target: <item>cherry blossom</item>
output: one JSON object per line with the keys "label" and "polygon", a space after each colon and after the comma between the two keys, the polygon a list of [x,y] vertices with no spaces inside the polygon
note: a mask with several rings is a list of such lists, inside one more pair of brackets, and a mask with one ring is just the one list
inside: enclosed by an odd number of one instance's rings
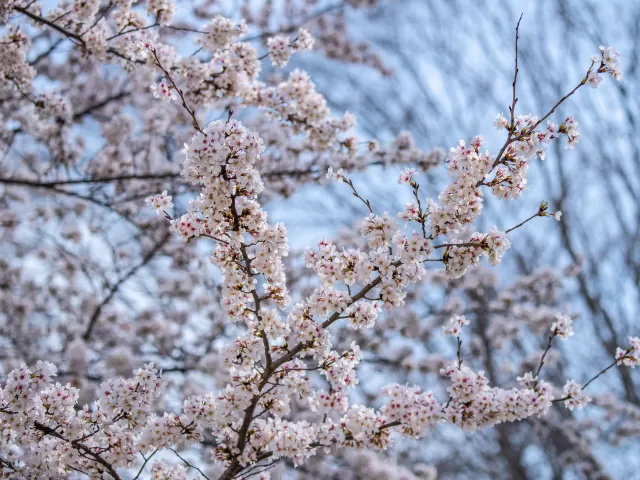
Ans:
{"label": "cherry blossom", "polygon": [[148,197],[145,200],[145,202],[151,205],[155,209],[157,214],[162,212],[166,212],[173,207],[172,197],[167,194],[167,190],[165,190],[160,194]]}
{"label": "cherry blossom", "polygon": [[162,99],[169,101],[173,100],[177,100],[177,95],[175,91],[175,87],[169,84],[167,80],[164,77],[159,84],[151,84],[150,88],[152,93],[155,98]]}
{"label": "cherry blossom", "polygon": [[576,408],[580,409],[585,407],[587,403],[591,402],[592,399],[588,396],[584,394],[580,386],[573,380],[569,380],[562,389],[564,389],[564,393],[567,398],[564,402],[564,405],[570,410]]}
{"label": "cherry blossom", "polygon": [[566,341],[569,337],[574,335],[573,324],[572,318],[566,315],[562,315],[558,314],[556,321],[552,324],[550,329],[554,336],[558,336],[562,339]]}

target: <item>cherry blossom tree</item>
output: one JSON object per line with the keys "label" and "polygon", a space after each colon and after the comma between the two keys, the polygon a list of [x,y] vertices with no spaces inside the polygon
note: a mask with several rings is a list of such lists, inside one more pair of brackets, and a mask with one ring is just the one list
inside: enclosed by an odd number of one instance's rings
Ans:
{"label": "cherry blossom tree", "polygon": [[[376,452],[398,449],[410,452],[420,440],[446,428],[474,432],[561,414],[556,408],[581,409],[591,402],[587,387],[611,368],[632,368],[640,363],[640,338],[632,337],[588,378],[566,378],[558,368],[547,379],[545,365],[554,362],[554,348],[574,335],[572,312],[559,309],[553,293],[572,272],[539,271],[498,292],[493,271],[478,266],[483,256],[495,268],[511,247],[510,233],[535,220],[551,231],[563,217],[545,202],[517,223],[478,232],[471,226],[481,218],[485,194],[512,203],[527,189],[529,168],[552,144],[580,148],[578,123],[572,116],[556,118],[555,110],[585,86],[596,87],[609,75],[619,81],[622,75],[616,49],[602,46],[560,98],[538,115],[518,113],[519,21],[515,29],[515,65],[507,115],[497,114],[494,124],[504,141],[489,150],[480,134],[450,148],[421,151],[406,132],[390,143],[357,138],[356,117],[348,112],[333,113],[306,71],[281,72],[293,58],[315,48],[326,58],[391,73],[369,46],[350,39],[343,11],[370,7],[376,2],[352,0],[341,4],[246,2],[239,11],[228,11],[209,1],[179,11],[172,0],[119,1],[79,0],[51,5],[45,2],[12,0],[0,6],[3,27],[0,75],[2,222],[2,365],[0,465],[7,478],[270,478],[311,471],[345,471],[357,478],[358,464],[375,459],[381,474],[400,478],[435,478],[434,467],[414,461],[402,468]],[[288,197],[304,185],[332,183],[352,195],[361,213],[358,228],[302,252],[290,249],[286,225],[268,218],[268,200]],[[394,188],[408,190],[414,199],[401,212],[385,212],[360,189],[356,174],[371,166],[392,164],[403,167]],[[441,163],[451,177],[436,199],[426,197],[420,180]],[[517,343],[521,368],[498,371],[501,348]],[[448,302],[422,299],[435,290],[459,292],[463,300]],[[429,304],[434,322],[422,322],[415,309]],[[541,353],[528,345],[541,337],[547,345]],[[598,462],[586,451],[585,464],[594,469]],[[486,358],[486,371],[478,367],[478,358]],[[443,347],[435,356],[431,342]],[[409,356],[402,345],[412,340]],[[367,363],[382,366],[371,373]]]}

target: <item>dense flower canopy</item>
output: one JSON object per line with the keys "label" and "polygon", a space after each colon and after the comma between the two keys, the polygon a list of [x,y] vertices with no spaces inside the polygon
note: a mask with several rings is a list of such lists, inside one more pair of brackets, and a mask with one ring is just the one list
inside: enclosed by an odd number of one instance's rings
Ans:
{"label": "dense flower canopy", "polygon": [[[602,45],[582,76],[552,108],[538,115],[517,113],[518,29],[510,115],[498,115],[493,126],[505,136],[503,144],[490,149],[480,134],[449,149],[420,150],[407,132],[388,144],[373,139],[359,140],[355,115],[333,112],[307,72],[295,68],[286,75],[280,72],[294,56],[318,47],[328,57],[390,73],[369,47],[349,41],[343,21],[322,16],[331,10],[312,0],[300,8],[290,5],[291,22],[273,30],[269,2],[261,9],[245,3],[244,19],[223,16],[208,4],[181,12],[173,0],[76,0],[52,6],[43,1],[11,0],[0,6],[2,28],[0,74],[0,132],[3,233],[17,260],[2,260],[1,322],[3,387],[0,391],[0,467],[5,478],[268,478],[272,468],[306,467],[314,456],[338,456],[345,450],[383,451],[427,436],[444,424],[470,432],[547,415],[555,403],[574,411],[592,402],[585,388],[606,370],[640,365],[640,339],[633,337],[588,381],[545,379],[543,368],[558,340],[570,342],[574,331],[572,315],[553,306],[552,297],[532,300],[537,286],[558,283],[561,275],[547,270],[524,278],[491,301],[500,316],[487,325],[486,347],[497,350],[520,335],[546,338],[547,348],[508,386],[498,386],[495,373],[474,368],[465,344],[473,318],[448,304],[440,307],[441,328],[432,328],[456,353],[435,363],[440,382],[429,391],[387,376],[375,402],[363,395],[360,367],[369,353],[380,353],[367,332],[375,332],[379,343],[394,320],[411,327],[410,308],[423,285],[454,285],[469,292],[491,287],[491,274],[479,267],[482,256],[497,267],[512,245],[511,232],[540,219],[540,228],[553,229],[563,214],[542,201],[537,211],[513,226],[476,231],[487,195],[509,202],[520,199],[530,182],[529,169],[556,141],[580,149],[578,122],[571,117],[556,118],[555,109],[584,86],[597,87],[606,75],[622,78],[617,52]],[[352,194],[363,211],[358,230],[343,238],[325,239],[303,253],[290,248],[286,225],[270,219],[264,202],[312,182],[328,188],[330,182]],[[404,169],[390,184],[411,192],[413,199],[401,212],[378,211],[358,188],[356,173],[374,165],[400,165]],[[121,285],[160,255],[169,260],[153,275],[155,283],[119,305],[111,301]],[[419,184],[421,177],[444,162],[450,179],[437,197],[429,198]],[[396,478],[433,478],[434,472],[425,465]],[[62,244],[59,258],[39,243],[43,237]],[[63,205],[28,193],[30,189],[62,197]],[[376,2],[350,0],[348,8],[365,8]],[[97,274],[109,260],[114,266],[107,274]],[[208,255],[212,268],[200,268]]]}

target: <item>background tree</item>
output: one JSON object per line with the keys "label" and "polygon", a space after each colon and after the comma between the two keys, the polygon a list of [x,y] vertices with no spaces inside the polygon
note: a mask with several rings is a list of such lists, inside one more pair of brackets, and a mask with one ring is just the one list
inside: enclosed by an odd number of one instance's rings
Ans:
{"label": "background tree", "polygon": [[[173,18],[173,4],[77,1],[55,7],[44,2],[11,2],[0,9],[7,23],[2,41],[3,373],[9,376],[2,398],[7,437],[2,440],[4,474],[16,477],[33,475],[33,469],[64,477],[74,470],[130,478],[152,471],[157,479],[187,474],[232,477],[253,474],[273,467],[268,457],[283,455],[298,464],[318,435],[295,421],[316,421],[322,388],[344,415],[342,394],[335,390],[335,379],[306,386],[300,364],[283,363],[287,371],[273,386],[281,396],[309,388],[315,393],[303,402],[294,401],[286,421],[261,427],[265,432],[294,428],[296,445],[260,446],[255,429],[224,432],[186,409],[191,418],[153,415],[162,411],[181,412],[183,399],[218,390],[228,383],[227,368],[255,361],[262,374],[294,350],[270,350],[261,354],[241,346],[235,361],[224,348],[246,331],[230,321],[246,313],[228,307],[235,294],[228,278],[239,264],[241,275],[270,277],[264,290],[238,290],[249,296],[247,305],[285,305],[288,290],[295,302],[311,298],[336,279],[324,270],[336,261],[323,254],[318,258],[289,255],[286,286],[280,285],[279,268],[251,267],[267,243],[267,236],[240,247],[228,240],[249,227],[243,213],[214,205],[195,204],[202,214],[174,220],[172,234],[165,216],[173,218],[201,191],[197,183],[211,188],[197,160],[189,167],[189,157],[207,132],[207,138],[232,117],[258,130],[266,146],[256,171],[251,163],[240,168],[250,180],[260,181],[237,195],[267,201],[277,217],[300,227],[289,231],[296,251],[321,235],[335,235],[335,223],[349,226],[370,212],[402,211],[387,179],[393,164],[408,164],[427,173],[417,178],[410,169],[402,173],[407,200],[434,198],[448,181],[441,150],[419,150],[416,146],[456,145],[458,138],[483,130],[509,101],[519,112],[545,112],[567,91],[566,77],[597,84],[598,76],[616,65],[610,50],[598,57],[590,75],[584,61],[600,42],[575,35],[552,66],[553,55],[535,61],[552,42],[552,32],[529,33],[538,22],[524,22],[519,51],[518,103],[513,75],[513,29],[518,16],[505,8],[478,9],[463,2],[434,7],[422,2],[384,5],[360,11],[371,2],[245,3],[246,24],[216,16],[219,13],[238,19],[238,11],[203,2]],[[621,120],[617,115],[580,116],[589,159],[567,158],[558,140],[544,162],[532,162],[532,188],[522,202],[489,201],[477,226],[506,227],[553,212],[539,205],[542,197],[564,211],[559,242],[546,226],[516,244],[515,261],[500,282],[487,270],[472,270],[461,280],[446,280],[437,268],[417,273],[428,281],[415,286],[398,285],[409,306],[381,316],[372,329],[353,330],[342,316],[370,326],[372,311],[340,310],[331,321],[335,352],[313,367],[328,372],[336,361],[349,370],[360,357],[350,345],[355,340],[363,349],[358,375],[368,380],[351,389],[351,403],[380,407],[379,389],[391,381],[430,388],[447,399],[439,372],[456,356],[477,371],[483,368],[490,383],[512,387],[516,375],[523,376],[524,389],[545,396],[547,385],[524,377],[527,371],[537,372],[545,354],[545,378],[561,386],[567,376],[585,380],[612,360],[625,340],[636,303],[633,142],[604,139],[600,125]],[[628,369],[617,369],[623,404],[605,397],[595,399],[608,419],[598,413],[577,416],[555,408],[541,421],[501,425],[464,438],[458,429],[435,428],[420,443],[400,440],[387,452],[332,449],[328,456],[319,451],[309,462],[292,472],[287,462],[279,462],[274,476],[605,476],[607,445],[636,433],[637,390]],[[438,249],[450,275],[461,273],[485,253],[498,262],[505,246],[502,232],[469,236],[469,245]],[[367,217],[363,234],[346,233],[333,243],[369,254],[390,241],[391,223],[382,216]],[[571,345],[563,362],[546,348],[557,313],[582,314],[580,343]],[[346,132],[354,127],[351,115],[336,119],[303,73],[282,74],[291,54],[310,48],[314,37],[317,55],[299,57],[337,111],[357,112],[362,143]],[[404,217],[429,244],[436,234],[447,234],[452,220],[426,220],[426,203]],[[473,334],[463,351],[439,335],[440,326],[460,314],[471,320]],[[341,428],[347,437],[330,441],[351,446],[386,446],[386,436],[375,429],[357,438],[353,424]],[[613,97],[628,112],[624,125],[606,132],[635,132],[624,82],[597,99],[609,106]],[[253,468],[218,442],[246,440],[266,456]],[[49,366],[33,367],[35,381],[20,382],[23,362],[33,366],[40,358],[57,362],[61,381],[71,386],[48,387]],[[430,250],[428,245],[395,240],[397,270]],[[578,9],[584,17],[580,35],[596,30],[604,35],[606,10]],[[477,161],[481,140],[448,157],[449,170],[460,179],[455,164]],[[151,367],[139,370],[136,378],[99,384],[153,361],[170,383],[164,394]],[[598,202],[587,212],[574,210],[586,193],[575,187],[595,178]],[[322,185],[331,195],[319,196],[315,187],[296,193],[300,184],[324,183],[328,165],[348,185]],[[326,227],[315,228],[290,209],[292,204],[333,214],[313,215]],[[241,256],[213,257],[225,276],[204,262],[212,244]],[[276,243],[261,255],[285,254],[278,225],[264,224]],[[558,135],[576,137],[570,122],[547,130],[541,144]],[[81,387],[80,405],[90,402],[93,413],[75,413],[72,386]],[[608,301],[612,269],[625,302]],[[495,137],[495,146],[517,135],[507,111],[506,131]],[[377,300],[388,306],[401,303],[391,285]],[[236,183],[226,164],[205,174]],[[442,409],[470,407],[453,393]],[[325,282],[321,288],[302,264],[315,265]],[[442,35],[441,25],[461,23],[460,35]],[[578,232],[593,232],[606,221],[613,239]],[[347,24],[375,46],[350,40]],[[147,462],[148,455],[169,446],[181,448]],[[155,217],[143,207],[145,197],[165,214]],[[533,18],[557,18],[553,11],[526,11]],[[27,403],[11,397],[23,387],[31,391]],[[47,398],[56,393],[68,400],[57,409]],[[531,117],[517,118],[519,129],[537,124]],[[633,363],[634,347],[622,351],[622,361]],[[494,183],[508,192],[518,184],[513,180]],[[536,268],[551,263],[568,267],[555,272]],[[183,172],[180,145],[190,143]],[[346,410],[364,422],[369,410]],[[373,253],[373,272],[387,271]],[[252,408],[278,408],[262,398]],[[204,237],[184,244],[175,235]],[[211,448],[226,465],[212,465]],[[582,166],[594,164],[593,152],[602,152],[593,170]],[[558,16],[563,22],[578,22],[574,15]],[[323,72],[331,71],[331,84],[323,84]],[[594,431],[605,439],[592,446]],[[605,248],[612,261],[599,262]],[[593,345],[600,345],[599,359],[593,357]],[[483,75],[482,66],[490,64],[494,70]]]}

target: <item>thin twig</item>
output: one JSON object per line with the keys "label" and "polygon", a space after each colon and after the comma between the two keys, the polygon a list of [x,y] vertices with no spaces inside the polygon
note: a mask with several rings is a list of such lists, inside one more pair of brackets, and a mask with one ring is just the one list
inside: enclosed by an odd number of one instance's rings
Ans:
{"label": "thin twig", "polygon": [[543,367],[545,358],[547,354],[551,348],[553,339],[556,336],[553,332],[549,337],[547,346],[541,358],[534,377],[538,377],[542,368]]}
{"label": "thin twig", "polygon": [[205,479],[210,480],[208,476],[202,472],[202,470],[196,466],[192,464],[182,457],[175,449],[171,448],[169,449],[188,467],[194,469],[200,473]]}
{"label": "thin twig", "polygon": [[191,116],[193,123],[193,127],[201,134],[207,136],[201,128],[195,114],[195,111],[188,106],[184,95],[182,90],[178,87],[171,75],[170,72],[163,67],[158,57],[155,49],[151,49],[152,54],[153,54],[156,66],[158,66],[169,80],[170,80],[174,88],[178,93],[180,97],[183,106]]}
{"label": "thin twig", "polygon": [[151,458],[157,453],[159,449],[157,448],[147,457],[145,457],[141,452],[142,457],[144,458],[144,462],[137,474],[132,480],[137,480],[145,469],[146,465]]}
{"label": "thin twig", "polygon": [[540,211],[535,214],[529,217],[523,221],[516,225],[506,230],[505,229],[505,233],[509,233],[514,230],[521,227],[533,219],[539,216],[541,216]]}

